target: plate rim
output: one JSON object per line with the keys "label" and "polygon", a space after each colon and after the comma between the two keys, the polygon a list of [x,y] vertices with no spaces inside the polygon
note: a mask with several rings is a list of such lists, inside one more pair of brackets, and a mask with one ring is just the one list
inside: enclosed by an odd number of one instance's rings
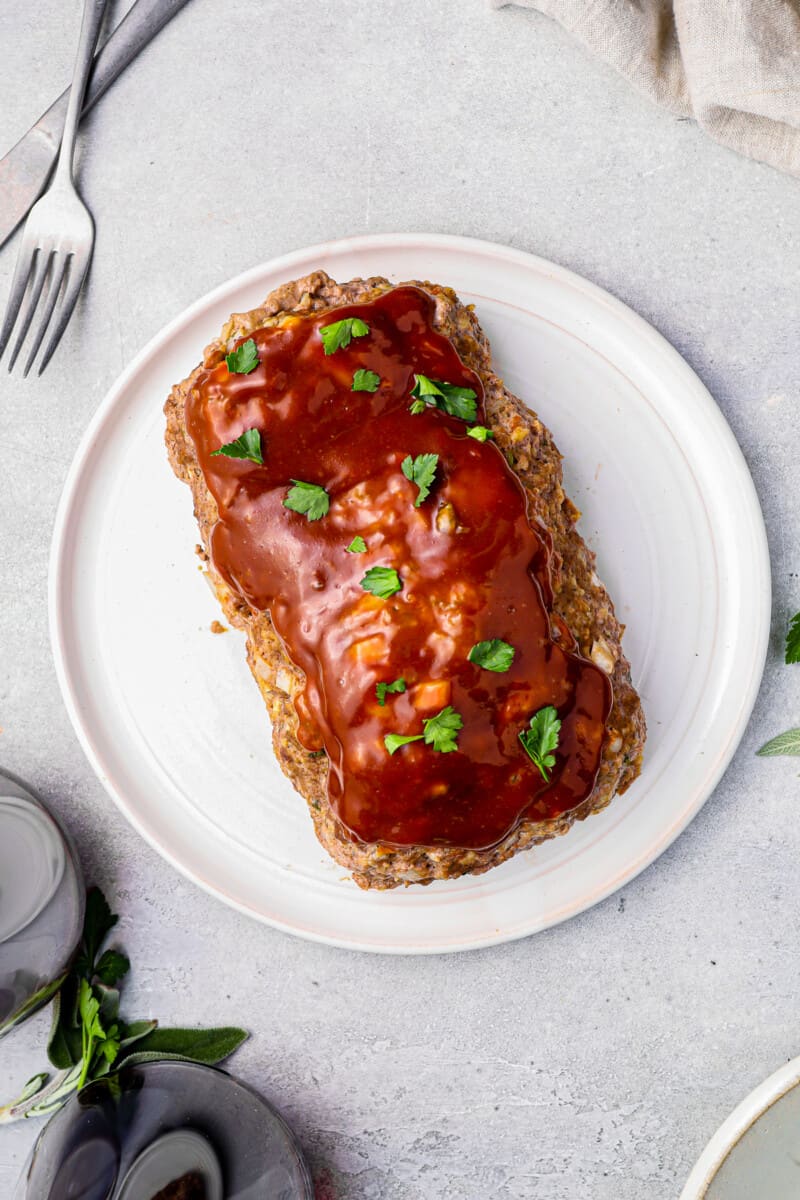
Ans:
{"label": "plate rim", "polygon": [[[54,521],[48,566],[48,620],[51,646],[60,692],[76,736],[98,780],[126,820],[173,868],[214,897],[250,917],[304,939],[349,950],[400,955],[455,953],[520,940],[588,910],[608,897],[651,865],[685,830],[714,791],[736,751],[752,714],[766,663],[771,621],[771,570],[767,534],[760,502],[745,457],[724,415],[694,369],[657,329],[620,299],[583,276],[539,255],[482,239],[449,234],[405,232],[368,234],[329,240],[266,259],[215,286],[179,312],[147,341],[109,387],[80,439],[65,478]],[[507,932],[499,930],[442,945],[416,942],[404,945],[374,943],[365,937],[343,937],[303,927],[253,908],[179,859],[142,821],[108,775],[88,729],[83,726],[76,689],[68,671],[61,602],[70,519],[93,447],[123,394],[138,375],[177,333],[226,297],[254,284],[267,273],[288,272],[310,260],[381,250],[456,251],[533,270],[577,291],[610,311],[630,328],[640,345],[647,344],[683,376],[739,471],[754,536],[761,550],[753,575],[763,581],[758,608],[759,628],[753,631],[749,680],[725,746],[698,797],[645,852],[593,894],[589,904],[578,901],[542,924]]]}
{"label": "plate rim", "polygon": [[741,1140],[758,1121],[779,1101],[800,1085],[800,1055],[785,1063],[748,1093],[739,1103],[717,1129],[710,1139],[693,1167],[678,1200],[703,1200],[720,1169]]}

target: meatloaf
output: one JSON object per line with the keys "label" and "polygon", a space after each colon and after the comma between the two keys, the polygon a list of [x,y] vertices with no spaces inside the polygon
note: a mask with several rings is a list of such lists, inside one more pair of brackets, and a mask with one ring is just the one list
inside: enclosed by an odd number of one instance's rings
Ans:
{"label": "meatloaf", "polygon": [[[232,315],[190,376],[174,386],[165,406],[167,451],[174,473],[191,488],[207,574],[228,621],[246,634],[248,662],[271,718],[274,750],[283,771],[306,800],[319,842],[362,888],[385,889],[485,872],[606,807],[640,772],[646,724],[621,643],[622,629],[576,524],[580,514],[563,491],[560,455],[547,428],[493,371],[489,344],[473,311],[447,287],[420,281],[395,286],[379,276],[339,283],[318,271],[279,287],[257,309]],[[532,749],[529,733],[552,717],[553,740]]]}

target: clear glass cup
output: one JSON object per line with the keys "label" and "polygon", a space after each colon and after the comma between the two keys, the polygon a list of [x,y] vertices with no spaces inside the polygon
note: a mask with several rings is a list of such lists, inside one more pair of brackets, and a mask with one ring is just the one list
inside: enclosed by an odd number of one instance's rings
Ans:
{"label": "clear glass cup", "polygon": [[6,772],[0,772],[0,1039],[49,1000],[62,982],[81,939],[86,890],[76,853],[69,836],[46,807],[21,780]]}

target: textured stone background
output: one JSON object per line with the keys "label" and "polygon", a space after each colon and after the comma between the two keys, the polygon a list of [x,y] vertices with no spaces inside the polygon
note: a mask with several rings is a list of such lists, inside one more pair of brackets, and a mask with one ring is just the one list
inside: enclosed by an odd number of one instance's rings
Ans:
{"label": "textured stone background", "polygon": [[[544,19],[514,10],[491,11],[481,0],[192,1],[120,80],[84,127],[81,184],[98,221],[96,256],[88,289],[55,362],[39,383],[0,376],[0,761],[38,787],[77,836],[88,877],[102,884],[121,912],[120,936],[135,964],[124,999],[128,1013],[197,1022],[238,1021],[254,1031],[234,1069],[283,1109],[303,1140],[326,1199],[667,1200],[676,1196],[692,1162],[728,1110],[763,1077],[800,1051],[797,936],[800,895],[797,763],[754,759],[759,743],[800,716],[800,670],[780,666],[784,621],[800,604],[798,389],[799,183],[712,145],[693,125],[653,108]],[[295,247],[347,234],[417,230],[473,235],[535,251],[584,274],[639,310],[678,347],[716,396],[748,459],[766,515],[774,568],[774,633],[767,673],[751,726],[722,784],[678,843],[624,891],[578,919],[524,942],[470,955],[413,960],[362,956],[299,942],[238,916],[182,879],[137,837],[113,808],[84,760],[61,704],[48,646],[46,603],[47,548],[60,487],[80,434],[117,372],[164,323],[205,291],[250,265]],[[0,5],[0,154],[10,147],[69,78],[80,0]],[[40,1016],[1,1044],[0,1094],[11,1093],[43,1063],[46,1019]],[[38,1125],[0,1129],[0,1194],[8,1197]],[[17,247],[0,251],[0,299],[4,300]]]}

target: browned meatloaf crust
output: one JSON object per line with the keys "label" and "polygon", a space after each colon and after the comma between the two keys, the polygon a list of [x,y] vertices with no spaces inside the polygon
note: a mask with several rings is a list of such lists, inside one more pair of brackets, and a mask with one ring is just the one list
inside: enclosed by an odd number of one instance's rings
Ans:
{"label": "browned meatloaf crust", "polygon": [[326,793],[327,757],[308,753],[296,739],[297,717],[292,698],[305,683],[301,672],[289,660],[266,612],[253,611],[219,577],[207,555],[210,531],[217,518],[216,505],[205,484],[185,422],[185,400],[200,370],[215,365],[238,339],[265,325],[278,324],[285,314],[318,312],[373,299],[393,285],[378,277],[339,284],[320,271],[277,288],[258,309],[231,316],[218,339],[206,348],[203,364],[173,389],[165,405],[167,450],[174,473],[191,487],[209,577],[229,622],[246,632],[249,663],[272,720],[274,749],[282,769],[307,801],[318,839],[334,859],[349,870],[359,887],[381,889],[484,872],[524,849],[568,831],[573,823],[603,809],[617,792],[623,792],[639,774],[645,735],[644,716],[621,645],[622,631],[609,596],[594,572],[594,557],[575,528],[579,513],[563,492],[561,458],[549,431],[522,402],[508,392],[492,368],[488,342],[472,310],[461,303],[451,289],[425,282],[414,281],[436,300],[436,329],[451,339],[464,363],[481,377],[485,391],[487,422],[529,495],[531,509],[552,534],[554,608],[571,630],[582,653],[611,675],[614,699],[605,738],[601,765],[593,791],[575,810],[548,821],[524,820],[496,846],[481,850],[447,847],[397,846],[353,840],[329,806]]}

